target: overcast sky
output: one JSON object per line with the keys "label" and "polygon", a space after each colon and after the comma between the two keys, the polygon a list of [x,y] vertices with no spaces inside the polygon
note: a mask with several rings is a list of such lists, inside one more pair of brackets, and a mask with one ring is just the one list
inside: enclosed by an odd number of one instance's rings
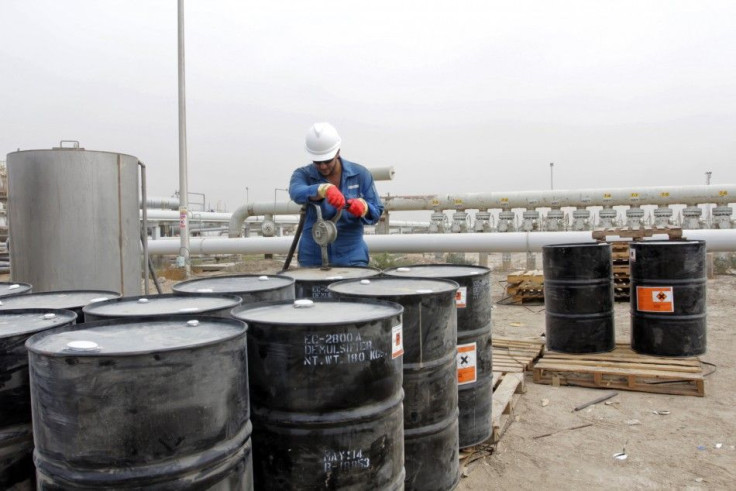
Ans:
{"label": "overcast sky", "polygon": [[[261,1],[185,0],[189,191],[205,193],[209,206],[231,211],[245,202],[247,186],[250,201],[284,200],[292,169],[308,162],[303,139],[313,121],[332,121],[343,138],[342,156],[370,167],[394,165],[395,181],[378,183],[379,193],[414,194],[550,189],[549,162],[554,162],[555,189],[705,184],[705,171],[713,171],[712,183],[736,183],[736,3],[732,1],[442,1]],[[178,187],[177,8],[176,0],[1,0],[0,5],[0,158],[17,149],[50,148],[65,139],[79,140],[84,148],[132,154],[147,164],[150,196],[171,196]]]}

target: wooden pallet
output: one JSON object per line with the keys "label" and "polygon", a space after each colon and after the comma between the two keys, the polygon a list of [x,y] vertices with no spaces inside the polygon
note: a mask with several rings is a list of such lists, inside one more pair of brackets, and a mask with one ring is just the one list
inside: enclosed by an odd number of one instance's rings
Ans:
{"label": "wooden pallet", "polygon": [[491,443],[497,443],[513,421],[515,416],[514,410],[517,403],[522,394],[526,391],[523,372],[510,373],[506,372],[493,372],[493,390],[491,416],[492,426],[492,435],[490,439]]}
{"label": "wooden pallet", "polygon": [[518,400],[526,390],[524,378],[524,372],[531,369],[535,360],[542,355],[544,344],[540,339],[525,339],[493,338],[492,343],[493,379],[492,418],[492,435],[490,442],[497,443],[514,418],[514,409]]}
{"label": "wooden pallet", "polygon": [[523,372],[532,369],[534,361],[541,356],[544,348],[544,342],[540,340],[499,338],[492,338],[492,367],[493,372]]}
{"label": "wooden pallet", "polygon": [[517,271],[510,274],[507,277],[506,295],[511,299],[511,303],[515,303],[519,304],[531,301],[543,301],[543,283],[544,279],[542,270],[530,270],[526,271]]}
{"label": "wooden pallet", "polygon": [[695,357],[680,358],[648,356],[636,353],[626,344],[617,344],[615,349],[610,353],[575,355],[546,351],[540,360],[533,366],[533,379],[535,383],[556,385],[570,385],[597,388],[626,390],[679,395],[704,396],[704,374],[699,358]]}

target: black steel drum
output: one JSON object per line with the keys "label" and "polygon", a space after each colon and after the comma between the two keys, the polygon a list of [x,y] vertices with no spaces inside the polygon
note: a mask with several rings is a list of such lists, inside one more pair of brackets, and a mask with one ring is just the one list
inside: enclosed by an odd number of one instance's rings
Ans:
{"label": "black steel drum", "polygon": [[374,277],[380,275],[380,270],[374,268],[362,267],[333,267],[326,270],[318,268],[298,268],[280,272],[279,275],[290,277],[295,280],[295,297],[299,298],[322,299],[331,297],[328,289],[329,284],[339,281],[349,279],[358,279]]}
{"label": "black steel drum", "polygon": [[248,304],[266,301],[291,300],[295,299],[294,278],[276,275],[232,275],[230,276],[214,276],[186,281],[175,284],[172,288],[175,293],[184,294],[198,294],[202,293],[229,294],[240,296],[243,300],[243,304]]}
{"label": "black steel drum", "polygon": [[575,354],[605,352],[613,350],[615,346],[613,274],[610,243],[582,243],[549,245],[543,247],[544,293],[546,329],[546,345],[549,350]]}
{"label": "black steel drum", "polygon": [[459,480],[458,396],[456,370],[456,340],[457,318],[455,300],[458,284],[451,281],[439,279],[383,277],[363,280],[347,280],[331,284],[328,288],[334,297],[350,299],[371,298],[394,302],[404,306],[403,323],[404,351],[403,362],[405,467],[406,471],[405,490],[446,490],[454,488]]}
{"label": "black steel drum", "polygon": [[252,475],[246,347],[246,326],[239,320],[200,316],[147,319],[117,319],[48,330],[31,337],[28,342],[36,464],[39,490],[121,489],[163,489],[252,490]]}
{"label": "black steel drum", "polygon": [[706,243],[702,241],[668,241],[634,241],[630,245],[631,290],[631,347],[638,353],[661,356],[694,356],[706,353]]}
{"label": "black steel drum", "polygon": [[293,302],[274,302],[246,305],[233,310],[234,317],[248,322],[248,356],[251,387],[255,484],[258,490],[312,490],[316,489],[387,490],[403,490],[404,478],[403,417],[402,404],[402,371],[403,337],[401,321],[402,306],[389,302],[298,299]]}
{"label": "black steel drum", "polygon": [[0,282],[0,298],[17,295],[27,294],[32,292],[32,285],[26,283],[10,282]]}
{"label": "black steel drum", "polygon": [[86,306],[83,310],[86,322],[116,318],[145,317],[158,317],[206,315],[228,318],[230,310],[242,303],[242,298],[236,295],[195,293],[186,295],[170,294],[124,297],[98,302]]}
{"label": "black steel drum", "polygon": [[491,314],[492,309],[490,281],[490,269],[481,266],[446,264],[430,264],[394,268],[384,271],[385,275],[395,277],[415,277],[448,279],[458,283],[459,287],[456,295],[457,317],[457,367],[459,419],[459,441],[460,449],[476,445],[488,439],[492,432],[491,414],[493,386]]}
{"label": "black steel drum", "polygon": [[42,309],[0,310],[0,489],[33,489],[35,485],[35,469],[32,461],[33,445],[31,403],[28,367],[28,355],[25,345],[26,340],[35,333],[48,329],[74,324],[76,316],[74,312],[66,310]]}
{"label": "black steel drum", "polygon": [[61,309],[74,311],[77,315],[77,323],[83,322],[83,308],[89,304],[116,298],[120,297],[120,294],[116,292],[103,290],[70,290],[66,291],[56,291],[50,292],[32,293],[9,297],[0,298],[0,310],[19,309]]}

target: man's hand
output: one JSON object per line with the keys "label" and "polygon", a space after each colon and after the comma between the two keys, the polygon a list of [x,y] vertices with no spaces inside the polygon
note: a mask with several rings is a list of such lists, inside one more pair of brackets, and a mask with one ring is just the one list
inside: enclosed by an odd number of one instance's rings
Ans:
{"label": "man's hand", "polygon": [[343,195],[338,188],[334,184],[326,183],[319,186],[318,190],[318,194],[323,198],[325,198],[330,205],[337,209],[340,209],[344,207],[346,203],[345,199]]}
{"label": "man's hand", "polygon": [[354,216],[360,218],[364,217],[368,211],[368,207],[366,201],[361,198],[356,199],[351,199],[347,200],[347,211]]}

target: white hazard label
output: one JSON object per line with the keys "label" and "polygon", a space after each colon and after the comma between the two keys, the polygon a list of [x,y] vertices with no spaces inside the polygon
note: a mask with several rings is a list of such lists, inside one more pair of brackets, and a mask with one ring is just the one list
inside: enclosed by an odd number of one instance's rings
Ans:
{"label": "white hazard label", "polygon": [[404,354],[403,341],[403,324],[396,325],[392,329],[392,360]]}

